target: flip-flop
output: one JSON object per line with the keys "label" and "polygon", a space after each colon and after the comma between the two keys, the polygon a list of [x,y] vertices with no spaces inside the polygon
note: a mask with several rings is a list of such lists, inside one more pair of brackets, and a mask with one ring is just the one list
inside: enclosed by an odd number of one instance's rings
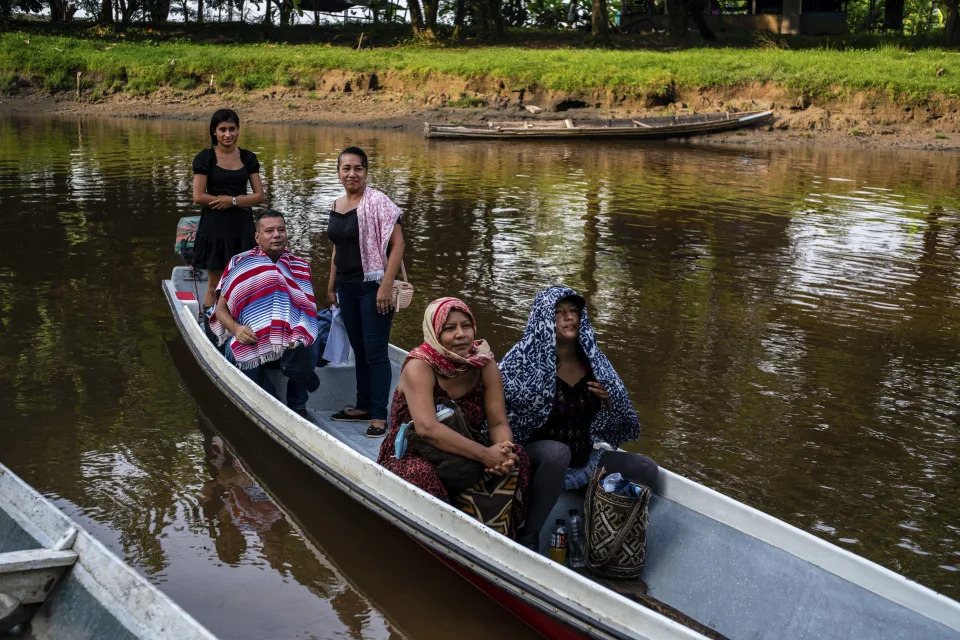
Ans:
{"label": "flip-flop", "polygon": [[349,422],[368,422],[371,418],[370,412],[365,412],[358,414],[351,414],[347,412],[347,409],[343,409],[332,415],[330,420]]}

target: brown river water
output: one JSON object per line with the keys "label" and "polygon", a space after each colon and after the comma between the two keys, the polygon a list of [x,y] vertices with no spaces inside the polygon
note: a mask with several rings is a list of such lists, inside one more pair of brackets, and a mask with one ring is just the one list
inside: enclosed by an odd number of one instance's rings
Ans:
{"label": "brown river water", "polygon": [[[371,154],[371,184],[390,194],[406,213],[407,267],[417,290],[414,306],[396,316],[391,342],[407,349],[419,343],[422,308],[433,297],[454,294],[466,299],[478,316],[479,332],[500,356],[520,337],[533,295],[546,284],[565,283],[585,294],[601,346],[623,377],[645,429],[628,448],[651,455],[664,466],[955,598],[960,597],[960,159],[955,153],[795,149],[723,148],[683,144],[427,142],[417,135],[354,129],[256,125],[242,128],[240,144],[259,154],[269,205],[287,212],[295,251],[310,258],[322,291],[329,259],[325,213],[337,193],[335,153],[346,144],[360,144]],[[159,283],[178,262],[172,250],[176,220],[192,213],[190,160],[208,139],[204,122],[0,118],[0,214],[11,234],[0,253],[0,458],[219,635],[231,638],[482,638],[531,636],[529,632],[401,534],[310,473],[243,418],[205,378],[179,339]]]}

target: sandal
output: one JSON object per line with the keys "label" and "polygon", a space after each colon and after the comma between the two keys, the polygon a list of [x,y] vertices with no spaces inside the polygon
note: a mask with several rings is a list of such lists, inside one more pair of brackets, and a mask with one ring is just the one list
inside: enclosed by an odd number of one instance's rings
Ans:
{"label": "sandal", "polygon": [[348,409],[352,409],[349,407],[344,409],[343,409],[332,415],[330,419],[334,421],[353,422],[367,422],[371,419],[371,415],[369,411],[364,412],[357,414],[348,413]]}
{"label": "sandal", "polygon": [[387,430],[385,425],[382,427],[377,427],[371,424],[366,431],[366,436],[372,438],[376,438],[385,436]]}

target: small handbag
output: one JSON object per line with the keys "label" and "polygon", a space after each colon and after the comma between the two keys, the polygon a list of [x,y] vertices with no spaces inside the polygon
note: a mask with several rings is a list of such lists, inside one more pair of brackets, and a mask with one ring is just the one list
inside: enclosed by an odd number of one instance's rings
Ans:
{"label": "small handbag", "polygon": [[635,579],[640,577],[645,557],[645,547],[649,505],[652,493],[649,487],[643,486],[640,495],[635,498],[604,491],[601,482],[607,474],[603,466],[593,473],[585,498],[584,507],[586,535],[586,567],[592,573],[602,577],[618,579]]}
{"label": "small handbag", "polygon": [[401,264],[402,279],[394,279],[393,283],[392,298],[392,305],[394,309],[398,311],[407,307],[411,304],[414,290],[413,285],[409,283],[403,260]]}

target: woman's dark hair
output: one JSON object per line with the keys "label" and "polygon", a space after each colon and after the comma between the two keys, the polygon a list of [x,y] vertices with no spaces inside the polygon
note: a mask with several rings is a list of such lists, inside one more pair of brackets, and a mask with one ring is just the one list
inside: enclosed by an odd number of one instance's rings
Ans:
{"label": "woman's dark hair", "polygon": [[224,108],[216,111],[211,118],[210,127],[210,134],[212,147],[216,147],[217,141],[215,132],[218,125],[224,122],[231,122],[237,125],[239,130],[240,124],[239,117],[237,113],[231,109]]}
{"label": "woman's dark hair", "polygon": [[360,157],[362,166],[366,169],[368,169],[368,159],[366,153],[360,148],[353,145],[342,150],[338,156],[337,163],[337,169],[339,170],[341,162],[341,158],[345,155],[355,155]]}

